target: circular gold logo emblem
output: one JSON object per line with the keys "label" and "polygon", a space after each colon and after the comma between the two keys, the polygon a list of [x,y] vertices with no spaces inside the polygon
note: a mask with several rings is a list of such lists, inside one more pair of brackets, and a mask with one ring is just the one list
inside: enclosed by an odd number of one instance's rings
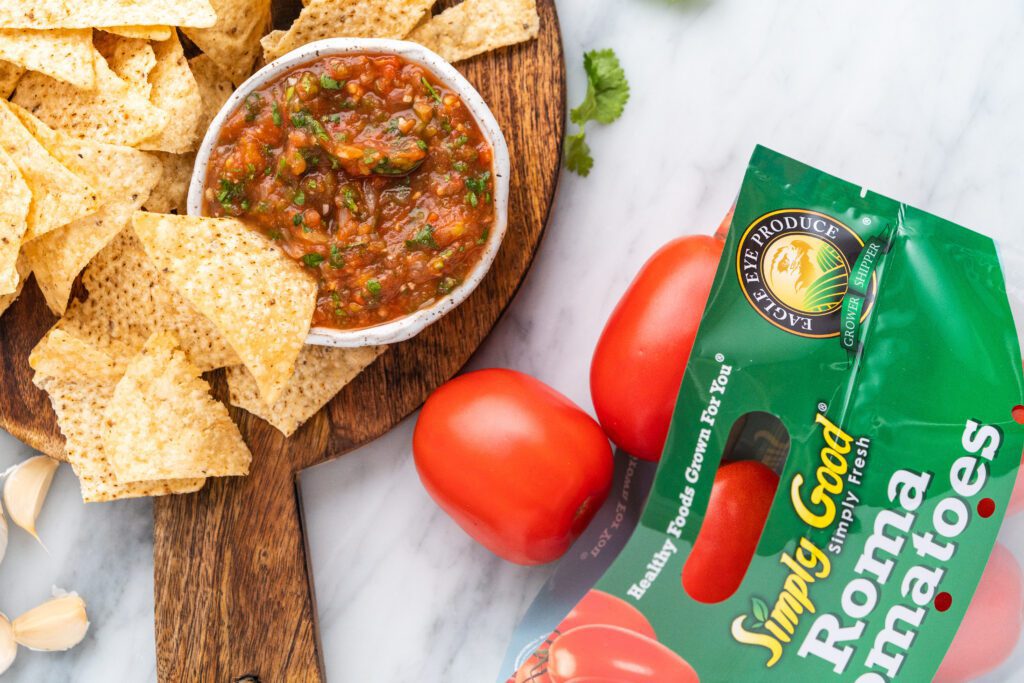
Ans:
{"label": "circular gold logo emblem", "polygon": [[[798,209],[789,209],[766,214],[752,223],[740,239],[737,255],[737,272],[740,284],[750,304],[765,319],[777,327],[800,336],[820,338],[839,336],[840,310],[849,285],[851,267],[864,245],[857,234],[839,221],[821,213]],[[869,306],[874,297],[875,285],[873,280],[867,299]]]}

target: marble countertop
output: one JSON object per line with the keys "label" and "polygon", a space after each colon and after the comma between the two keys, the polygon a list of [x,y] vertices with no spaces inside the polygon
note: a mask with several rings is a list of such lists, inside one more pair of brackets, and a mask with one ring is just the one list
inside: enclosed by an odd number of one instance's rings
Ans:
{"label": "marble countertop", "polygon": [[[558,0],[573,104],[584,92],[582,52],[611,46],[620,55],[633,92],[621,122],[587,128],[596,163],[589,179],[564,174],[545,240],[521,292],[469,367],[505,366],[531,373],[591,410],[587,378],[590,355],[605,318],[641,263],[663,242],[679,234],[712,231],[734,197],[753,145],[760,143],[1018,246],[1024,246],[1019,200],[1024,186],[1024,8],[1017,3],[932,0],[928,3],[712,0]],[[412,418],[378,441],[303,475],[302,489],[329,680],[379,682],[493,682],[511,631],[552,568],[525,568],[503,563],[475,544],[430,501],[417,480],[410,453]],[[47,550],[14,528],[0,574],[0,610],[14,615],[49,597],[52,584],[77,591],[87,598],[92,626],[85,642],[67,654],[21,652],[5,681],[154,681],[151,504],[145,500],[82,506],[73,475],[63,466],[38,524]],[[0,469],[30,454],[27,448],[0,433]],[[1024,559],[1023,514],[1005,525],[1002,538]],[[1024,645],[1013,661],[986,681],[1022,680]]]}

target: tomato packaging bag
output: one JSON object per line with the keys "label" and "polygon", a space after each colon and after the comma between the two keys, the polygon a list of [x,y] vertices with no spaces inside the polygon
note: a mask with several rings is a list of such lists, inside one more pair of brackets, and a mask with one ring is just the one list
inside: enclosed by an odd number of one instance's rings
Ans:
{"label": "tomato packaging bag", "polygon": [[[1022,461],[1024,394],[1019,336],[1013,313],[1021,275],[991,239],[758,146],[754,151],[740,191],[721,259],[689,360],[654,483],[636,528],[621,552],[595,585],[539,647],[519,658],[508,680],[517,682],[810,680],[871,682],[933,680],[960,626],[989,562],[1014,563],[1004,550],[992,551]],[[1020,629],[1020,568],[993,565],[987,575],[1008,577],[1007,632]],[[941,679],[958,680],[957,667],[946,664]],[[965,623],[958,643],[979,627]]]}

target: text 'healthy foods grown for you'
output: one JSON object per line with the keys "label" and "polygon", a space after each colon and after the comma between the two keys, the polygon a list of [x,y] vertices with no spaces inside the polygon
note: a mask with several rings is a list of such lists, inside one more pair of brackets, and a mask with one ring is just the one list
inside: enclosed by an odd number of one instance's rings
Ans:
{"label": "text 'healthy foods grown for you'", "polygon": [[274,241],[318,279],[318,293],[313,325],[343,329],[360,328],[386,322],[427,307],[459,286],[482,255],[494,218],[492,151],[465,103],[425,68],[395,55],[356,54],[327,57],[301,66],[248,95],[224,124],[210,160],[204,197],[204,214],[239,217]]}

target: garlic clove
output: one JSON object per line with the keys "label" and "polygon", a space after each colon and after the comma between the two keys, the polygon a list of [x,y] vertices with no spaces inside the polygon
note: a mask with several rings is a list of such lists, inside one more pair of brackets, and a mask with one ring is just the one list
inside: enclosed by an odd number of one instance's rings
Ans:
{"label": "garlic clove", "polygon": [[8,542],[8,526],[4,515],[2,509],[0,509],[0,563],[4,558]]}
{"label": "garlic clove", "polygon": [[81,642],[89,627],[84,600],[75,593],[70,593],[52,599],[21,615],[12,622],[14,639],[19,644],[34,650],[57,651],[67,650]]}
{"label": "garlic clove", "polygon": [[17,652],[17,644],[15,640],[12,626],[10,622],[4,614],[0,612],[0,674],[3,674],[14,662]]}
{"label": "garlic clove", "polygon": [[38,455],[24,461],[15,467],[7,476],[3,491],[3,501],[13,522],[39,540],[35,527],[35,523],[47,494],[59,462],[45,455]]}

